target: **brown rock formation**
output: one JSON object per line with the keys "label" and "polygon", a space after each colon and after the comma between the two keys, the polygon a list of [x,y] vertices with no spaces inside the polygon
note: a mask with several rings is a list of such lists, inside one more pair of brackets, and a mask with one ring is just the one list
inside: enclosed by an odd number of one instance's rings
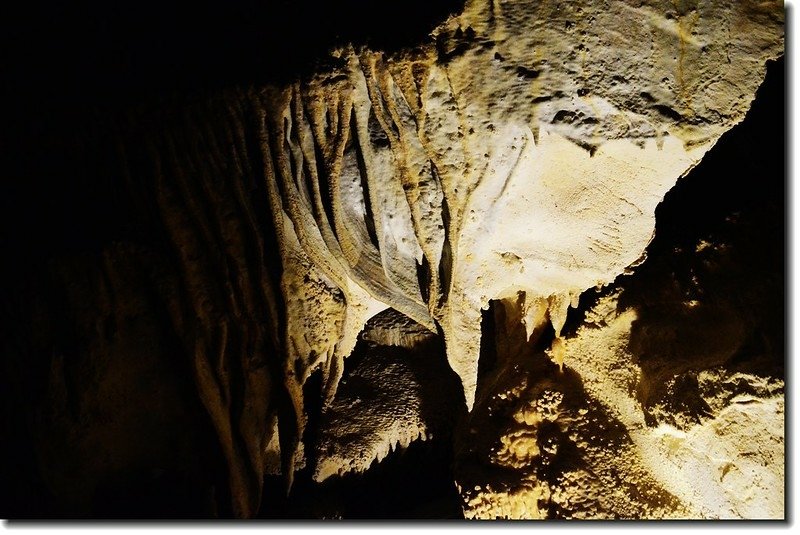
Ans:
{"label": "brown rock formation", "polygon": [[[709,278],[683,287],[654,286],[657,295],[619,281],[592,305],[579,328],[569,322],[585,291],[608,285],[643,262],[656,225],[656,208],[677,180],[694,168],[722,135],[743,119],[770,61],[783,53],[783,10],[778,3],[471,1],[433,30],[427,41],[389,53],[347,44],[334,49],[314,73],[283,82],[238,87],[155,107],[141,106],[93,120],[75,139],[71,172],[85,189],[107,188],[118,229],[95,249],[46,252],[37,261],[10,267],[3,295],[5,332],[0,339],[8,387],[8,425],[20,450],[32,443],[27,462],[39,476],[29,492],[51,500],[47,515],[69,516],[174,514],[178,509],[137,511],[113,493],[137,478],[145,488],[189,496],[179,515],[252,517],[264,510],[264,477],[279,473],[289,490],[297,473],[317,482],[367,470],[391,451],[422,438],[455,443],[456,477],[467,517],[776,517],[784,512],[766,491],[782,480],[782,470],[757,466],[782,464],[782,377],[775,370],[733,362],[764,329],[745,309],[773,301],[689,298],[680,292],[733,291],[735,284],[720,274],[731,260],[723,240],[697,241],[692,255],[676,258]],[[721,481],[713,491],[669,475],[697,465]],[[742,451],[745,417],[766,429],[752,456]],[[664,256],[654,259],[638,284],[658,279]],[[749,477],[754,498],[738,499],[730,489]],[[495,329],[490,345],[481,326],[490,307]],[[719,451],[701,455],[715,433],[723,438]],[[493,370],[481,372],[482,354],[496,360]],[[767,347],[761,356],[773,363],[779,351]]]}

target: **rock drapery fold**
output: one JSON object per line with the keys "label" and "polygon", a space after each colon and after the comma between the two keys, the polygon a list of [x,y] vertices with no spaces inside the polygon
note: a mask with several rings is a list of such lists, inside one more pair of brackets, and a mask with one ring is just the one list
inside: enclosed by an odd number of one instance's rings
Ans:
{"label": "rock drapery fold", "polygon": [[[390,53],[347,45],[332,51],[325,67],[290,84],[232,89],[204,102],[192,102],[177,111],[132,112],[109,128],[131,212],[159,236],[158,247],[118,244],[101,253],[104,268],[66,300],[75,305],[94,285],[125,296],[120,310],[136,309],[135,299],[113,289],[129,265],[137,266],[138,284],[165,313],[217,440],[230,515],[247,518],[259,512],[264,473],[281,473],[290,488],[295,473],[306,465],[318,481],[352,469],[361,471],[396,447],[427,436],[428,423],[402,412],[408,426],[391,426],[377,416],[339,417],[358,389],[352,386],[336,398],[346,365],[370,319],[398,313],[413,323],[413,334],[385,335],[367,348],[397,376],[412,368],[385,347],[425,345],[428,335],[440,337],[449,367],[459,378],[467,411],[476,408],[482,340],[481,318],[492,302],[503,302],[518,325],[522,347],[549,325],[555,333],[547,351],[563,373],[566,354],[580,342],[567,340],[563,331],[568,313],[585,290],[605,285],[640,263],[655,228],[655,210],[668,191],[699,162],[720,136],[742,120],[765,74],[765,62],[783,54],[783,5],[778,1],[749,2],[650,0],[635,1],[471,0],[418,46]],[[521,424],[567,431],[580,408],[560,384],[529,384],[511,396],[520,404],[502,451],[491,453],[513,469],[542,453],[517,437],[527,433]],[[336,446],[348,442],[334,426],[381,422],[382,442],[363,445],[358,459],[339,449],[324,457],[307,429],[314,410],[328,426],[320,435]],[[83,339],[93,339],[103,322],[85,319],[117,315],[111,299],[74,318]],[[59,400],[67,372],[53,363],[43,405]],[[520,484],[527,504],[558,490],[530,479]],[[671,507],[673,495],[688,500],[691,488],[658,489],[659,514]],[[477,517],[499,499],[486,491],[467,508]],[[86,353],[99,362],[111,361],[113,347],[87,344]],[[512,498],[509,515],[537,517],[542,511],[524,509]],[[40,302],[55,288],[76,286],[64,280],[37,289]],[[359,373],[374,381],[377,365],[364,361]],[[48,278],[62,280],[67,269],[49,265]],[[69,485],[53,476],[54,493],[67,494]],[[57,316],[35,300],[36,318]],[[551,363],[537,362],[530,366],[555,377]],[[310,390],[314,372],[320,372],[320,387]],[[635,438],[620,448],[644,447]],[[54,467],[59,455],[43,454]],[[600,373],[587,362],[586,374]],[[37,430],[46,435],[47,417]]]}

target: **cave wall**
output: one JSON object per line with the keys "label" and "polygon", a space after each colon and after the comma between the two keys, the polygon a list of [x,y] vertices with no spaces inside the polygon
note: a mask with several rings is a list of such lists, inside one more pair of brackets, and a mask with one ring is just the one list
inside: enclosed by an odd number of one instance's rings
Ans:
{"label": "cave wall", "polygon": [[[568,320],[587,289],[612,283],[620,273],[641,263],[656,226],[656,207],[670,188],[697,164],[725,132],[742,120],[765,73],[765,61],[782,54],[783,11],[779,3],[469,2],[417,42],[365,47],[339,43],[319,65],[281,80],[270,80],[96,108],[86,114],[60,110],[60,121],[49,125],[46,114],[19,117],[20,136],[5,128],[19,174],[4,196],[3,316],[4,410],[7,441],[5,492],[13,516],[253,516],[270,504],[262,501],[265,474],[279,474],[289,489],[297,472],[313,470],[315,480],[365,469],[392,451],[443,427],[420,408],[432,399],[460,418],[475,406],[479,386],[482,311],[494,300],[510,303],[506,358],[499,367],[507,374],[522,355],[557,378],[579,341],[570,341]],[[396,396],[367,361],[350,373],[380,389],[374,415],[348,409],[346,363],[363,333],[381,331],[367,321],[389,308],[410,322],[374,336]],[[640,358],[668,334],[688,327],[647,324],[649,316],[675,315],[676,299],[648,308],[641,304],[659,298],[622,293],[636,303],[641,316],[627,327],[633,354]],[[733,329],[714,366],[724,363],[752,332],[725,302],[697,310],[718,322],[707,329]],[[430,368],[391,363],[389,347],[416,346],[434,336]],[[680,493],[651,482],[660,504],[651,515],[711,513],[678,507]],[[662,369],[669,352],[639,366],[650,384],[660,385],[693,367]],[[667,392],[652,389],[625,400],[657,421]],[[539,475],[525,483],[526,504],[552,492]],[[426,394],[425,374],[461,387]],[[166,504],[137,507],[130,497],[151,495],[159,488]],[[630,500],[602,504],[609,514],[634,515]],[[489,510],[464,509],[490,517],[498,506],[484,492],[477,501]],[[573,374],[561,398],[581,391]],[[343,439],[351,426],[362,431],[360,442]],[[684,355],[691,364],[707,350]],[[528,514],[512,508],[507,517]]]}

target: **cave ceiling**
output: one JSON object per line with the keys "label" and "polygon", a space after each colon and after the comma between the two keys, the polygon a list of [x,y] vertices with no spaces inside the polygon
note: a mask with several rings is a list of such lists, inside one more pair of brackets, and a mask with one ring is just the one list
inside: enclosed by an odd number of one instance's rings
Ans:
{"label": "cave ceiling", "polygon": [[[784,206],[783,101],[784,6],[782,2],[470,0],[463,2],[388,4],[397,14],[396,25],[357,2],[213,8],[183,12],[147,6],[33,13],[42,50],[21,48],[7,85],[19,100],[2,131],[12,177],[3,187],[2,358],[4,425],[3,513],[8,518],[153,518],[784,519]],[[24,30],[10,35],[22,47]]]}

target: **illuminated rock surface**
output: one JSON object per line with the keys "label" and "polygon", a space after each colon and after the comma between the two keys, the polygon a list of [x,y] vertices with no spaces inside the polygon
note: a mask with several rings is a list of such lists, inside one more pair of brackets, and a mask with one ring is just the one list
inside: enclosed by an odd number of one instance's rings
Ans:
{"label": "illuminated rock surface", "polygon": [[[779,2],[557,2],[473,0],[435,29],[426,43],[390,53],[348,46],[334,50],[325,67],[292,83],[232,89],[171,109],[132,111],[115,122],[111,147],[119,162],[114,168],[137,230],[159,236],[145,245],[133,238],[46,268],[32,284],[17,334],[3,345],[10,355],[36,354],[39,395],[31,419],[45,486],[62,508],[87,515],[108,474],[168,461],[213,499],[216,514],[249,517],[271,506],[262,499],[265,475],[280,475],[289,489],[299,477],[318,483],[368,471],[394,451],[421,439],[453,442],[453,474],[467,518],[776,518],[783,512],[783,393],[779,348],[744,351],[761,333],[759,320],[741,312],[759,301],[746,292],[740,300],[669,294],[669,284],[652,280],[667,295],[650,308],[653,297],[621,280],[642,267],[656,227],[656,208],[677,181],[691,171],[722,136],[743,119],[766,73],[766,62],[783,53],[783,5]],[[171,429],[185,412],[200,420],[171,445],[158,442],[93,462],[86,453]],[[717,275],[713,263],[729,262],[724,241],[695,242],[692,255],[674,256]],[[158,391],[154,406],[181,407],[146,424],[129,405],[141,392]],[[211,439],[218,450],[182,466],[183,449]],[[723,282],[724,292],[759,291],[759,287]],[[213,475],[192,472],[208,458],[215,458]],[[774,283],[765,290],[771,298],[783,289]],[[194,396],[177,377],[189,377]]]}

